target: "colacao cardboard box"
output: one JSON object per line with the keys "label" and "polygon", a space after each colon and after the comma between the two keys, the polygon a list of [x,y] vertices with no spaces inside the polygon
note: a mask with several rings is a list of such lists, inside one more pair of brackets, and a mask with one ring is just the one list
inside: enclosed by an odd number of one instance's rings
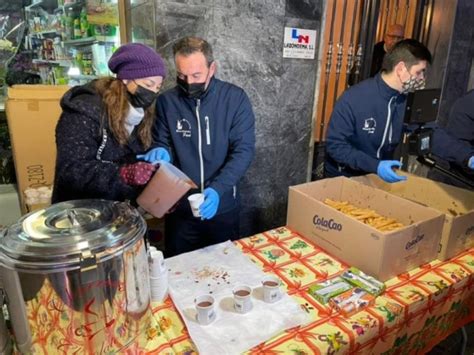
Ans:
{"label": "colacao cardboard box", "polygon": [[8,94],[6,102],[6,112],[15,166],[22,213],[28,212],[25,202],[24,191],[28,188],[35,188],[43,186],[52,186],[54,179],[54,172],[56,155],[55,136],[55,128],[61,112],[60,99],[69,88],[68,86],[37,85],[15,85],[8,89]]}
{"label": "colacao cardboard box", "polygon": [[[383,191],[344,177],[338,177],[289,187],[287,225],[292,229],[311,239],[318,245],[343,261],[377,278],[381,281],[385,281],[402,273],[429,262],[436,258],[444,217],[440,212]],[[323,203],[326,198],[348,202],[358,207],[372,209],[382,216],[396,219],[406,226],[388,233],[380,231]]]}
{"label": "colacao cardboard box", "polygon": [[461,252],[474,246],[474,192],[434,181],[413,175],[405,174],[408,178],[407,181],[393,184],[386,183],[376,176],[378,175],[370,174],[369,175],[352,178],[358,181],[415,202],[424,206],[428,206],[442,212],[445,216],[445,221],[439,246],[438,259],[445,260],[453,257]]}

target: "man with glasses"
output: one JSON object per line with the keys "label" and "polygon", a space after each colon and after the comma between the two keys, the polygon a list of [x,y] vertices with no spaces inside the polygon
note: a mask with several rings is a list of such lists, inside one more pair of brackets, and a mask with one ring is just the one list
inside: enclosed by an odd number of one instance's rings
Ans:
{"label": "man with glasses", "polygon": [[425,70],[431,62],[431,54],[425,46],[416,40],[406,39],[397,43],[384,59],[381,72],[374,77],[367,79],[345,91],[337,101],[332,114],[327,133],[326,148],[325,175],[329,177],[340,176],[355,176],[370,173],[376,173],[387,182],[397,182],[406,178],[398,175],[392,170],[401,166],[399,161],[393,160],[394,152],[401,139],[407,93],[425,87]]}
{"label": "man with glasses", "polygon": [[388,28],[384,36],[384,40],[375,44],[373,51],[371,66],[370,77],[374,76],[381,70],[384,57],[389,51],[391,51],[395,44],[404,39],[404,27],[399,24],[391,24]]}

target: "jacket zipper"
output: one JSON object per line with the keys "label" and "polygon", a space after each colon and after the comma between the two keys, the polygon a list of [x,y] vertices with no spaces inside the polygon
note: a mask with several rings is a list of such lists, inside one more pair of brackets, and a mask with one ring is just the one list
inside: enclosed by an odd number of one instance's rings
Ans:
{"label": "jacket zipper", "polygon": [[211,143],[210,136],[209,121],[209,117],[207,116],[205,116],[206,130],[206,139],[207,145],[210,145]]}
{"label": "jacket zipper", "polygon": [[[382,148],[385,143],[386,137],[387,139],[387,134],[389,130],[389,127],[391,127],[391,104],[393,100],[396,96],[393,96],[390,100],[388,104],[388,111],[386,123],[382,140],[380,145],[378,149],[377,150],[377,155],[376,153],[377,159],[380,159],[380,152]],[[391,142],[391,137],[390,140]]]}
{"label": "jacket zipper", "polygon": [[198,127],[198,149],[200,164],[200,169],[201,189],[202,194],[204,190],[204,166],[203,162],[202,145],[202,141],[200,119],[200,115],[199,111],[200,107],[200,99],[197,99],[196,110],[196,115]]}
{"label": "jacket zipper", "polygon": [[392,121],[390,125],[389,136],[389,144],[393,143],[392,142],[393,128],[393,123]]}

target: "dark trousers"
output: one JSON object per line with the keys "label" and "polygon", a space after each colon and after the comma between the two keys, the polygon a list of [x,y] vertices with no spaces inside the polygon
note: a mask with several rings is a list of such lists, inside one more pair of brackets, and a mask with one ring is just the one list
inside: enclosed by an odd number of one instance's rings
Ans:
{"label": "dark trousers", "polygon": [[172,213],[165,216],[165,255],[168,257],[191,251],[228,240],[235,240],[240,237],[239,228],[239,207],[228,212],[214,216],[211,220],[202,220],[193,216],[191,212],[187,213]]}

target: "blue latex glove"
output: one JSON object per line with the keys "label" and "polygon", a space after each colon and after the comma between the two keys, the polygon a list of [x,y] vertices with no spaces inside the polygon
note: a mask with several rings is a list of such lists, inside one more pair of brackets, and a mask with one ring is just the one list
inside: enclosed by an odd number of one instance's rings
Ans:
{"label": "blue latex glove", "polygon": [[215,189],[211,188],[207,188],[203,190],[204,196],[204,201],[201,205],[199,209],[201,215],[201,219],[205,220],[210,219],[214,217],[217,211],[219,205],[220,199],[219,195]]}
{"label": "blue latex glove", "polygon": [[468,164],[468,166],[469,168],[474,170],[474,156],[473,156],[469,159]]}
{"label": "blue latex glove", "polygon": [[170,162],[170,155],[166,149],[161,147],[157,147],[159,148],[154,148],[150,150],[146,153],[145,154],[137,155],[137,159],[141,159],[146,161],[150,163],[155,163],[160,160],[162,160],[166,162]]}
{"label": "blue latex glove", "polygon": [[398,161],[394,160],[383,160],[379,162],[377,169],[377,175],[382,179],[387,182],[391,183],[396,182],[403,181],[407,179],[407,177],[398,175],[391,169],[395,167],[400,169],[401,165],[402,164]]}

